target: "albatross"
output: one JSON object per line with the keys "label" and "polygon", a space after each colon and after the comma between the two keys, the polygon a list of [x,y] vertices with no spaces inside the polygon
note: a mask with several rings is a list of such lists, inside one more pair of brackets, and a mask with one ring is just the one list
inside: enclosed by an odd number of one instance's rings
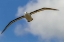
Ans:
{"label": "albatross", "polygon": [[21,19],[24,18],[28,21],[26,22],[30,22],[34,19],[31,17],[31,15],[41,11],[48,10],[53,10],[58,11],[58,9],[50,8],[45,7],[38,9],[29,13],[28,12],[24,12],[24,15],[21,16],[9,22],[6,26],[1,33],[2,34],[8,27],[9,26],[13,23],[16,22],[16,21]]}

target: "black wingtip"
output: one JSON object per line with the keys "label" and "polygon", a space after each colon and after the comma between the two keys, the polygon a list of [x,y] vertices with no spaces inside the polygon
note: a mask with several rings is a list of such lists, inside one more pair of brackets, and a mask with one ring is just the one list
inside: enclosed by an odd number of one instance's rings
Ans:
{"label": "black wingtip", "polygon": [[4,30],[0,33],[2,34],[4,31]]}
{"label": "black wingtip", "polygon": [[2,31],[1,34],[3,33]]}
{"label": "black wingtip", "polygon": [[57,11],[59,11],[58,8]]}
{"label": "black wingtip", "polygon": [[59,11],[58,9],[54,9],[54,10]]}
{"label": "black wingtip", "polygon": [[1,35],[3,32],[2,30]]}

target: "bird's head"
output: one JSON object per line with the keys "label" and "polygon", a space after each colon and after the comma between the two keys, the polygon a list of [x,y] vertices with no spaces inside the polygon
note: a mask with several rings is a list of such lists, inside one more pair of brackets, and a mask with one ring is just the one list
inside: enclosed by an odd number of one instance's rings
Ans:
{"label": "bird's head", "polygon": [[24,12],[24,14],[27,14],[27,12]]}

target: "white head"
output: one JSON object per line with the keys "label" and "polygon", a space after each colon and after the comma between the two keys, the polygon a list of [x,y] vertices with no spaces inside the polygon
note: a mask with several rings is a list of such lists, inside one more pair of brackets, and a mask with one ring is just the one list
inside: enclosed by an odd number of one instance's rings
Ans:
{"label": "white head", "polygon": [[27,12],[24,12],[24,14],[27,14]]}

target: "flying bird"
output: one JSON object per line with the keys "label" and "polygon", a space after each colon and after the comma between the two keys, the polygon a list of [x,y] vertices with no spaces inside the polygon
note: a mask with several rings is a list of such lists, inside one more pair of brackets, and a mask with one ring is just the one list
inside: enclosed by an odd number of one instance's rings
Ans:
{"label": "flying bird", "polygon": [[17,21],[18,20],[23,19],[21,18],[26,18],[27,22],[29,22],[33,20],[33,17],[32,19],[31,15],[41,11],[48,10],[54,10],[58,11],[58,9],[50,8],[42,7],[44,8],[39,9],[29,13],[26,12],[24,13],[25,15],[19,17],[9,22],[6,26],[1,33],[2,34],[7,28],[9,26],[13,23]]}

